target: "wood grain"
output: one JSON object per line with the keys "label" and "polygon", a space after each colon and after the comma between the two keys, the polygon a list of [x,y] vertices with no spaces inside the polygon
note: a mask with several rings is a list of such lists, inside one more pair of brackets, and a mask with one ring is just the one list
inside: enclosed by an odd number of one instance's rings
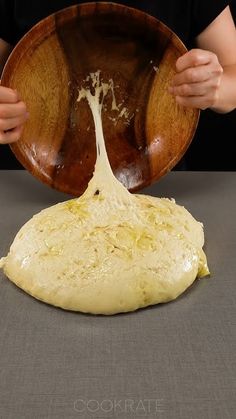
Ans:
{"label": "wood grain", "polygon": [[124,101],[123,105],[133,117],[128,125],[123,117],[116,124],[112,121],[115,113],[110,110],[111,96],[106,99],[107,111],[103,113],[103,122],[107,151],[115,175],[132,191],[138,190],[160,178],[180,160],[190,143],[197,127],[199,111],[184,108],[177,105],[167,89],[175,71],[175,63],[177,58],[186,52],[186,48],[172,31],[156,19],[140,11],[111,3],[91,3],[70,7],[48,17],[33,27],[22,39],[14,49],[3,71],[2,84],[18,90],[30,113],[30,118],[26,124],[20,141],[10,146],[13,152],[26,169],[45,183],[59,190],[78,196],[85,190],[93,172],[96,156],[94,126],[91,113],[86,102],[77,103],[78,89],[89,73],[101,70],[101,75],[104,80],[113,79],[117,103]]}

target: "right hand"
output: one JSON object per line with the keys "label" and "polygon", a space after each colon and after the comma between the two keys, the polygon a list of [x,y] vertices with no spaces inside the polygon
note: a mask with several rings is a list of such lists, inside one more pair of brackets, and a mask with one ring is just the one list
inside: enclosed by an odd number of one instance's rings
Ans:
{"label": "right hand", "polygon": [[15,142],[19,140],[22,132],[24,123],[25,123],[29,116],[26,107],[25,103],[21,101],[17,92],[9,88],[4,87],[0,85],[0,144],[4,144],[11,143]]}

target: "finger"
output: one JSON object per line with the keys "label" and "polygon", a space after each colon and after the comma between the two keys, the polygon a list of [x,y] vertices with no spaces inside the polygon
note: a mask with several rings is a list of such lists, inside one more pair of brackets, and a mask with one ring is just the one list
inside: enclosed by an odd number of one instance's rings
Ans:
{"label": "finger", "polygon": [[9,104],[3,103],[0,104],[0,117],[1,119],[8,118],[12,118],[24,115],[27,113],[27,109],[25,103],[21,101],[21,102]]}
{"label": "finger", "polygon": [[223,73],[223,69],[219,64],[217,65],[205,65],[197,67],[192,67],[182,71],[182,72],[178,73],[174,76],[172,81],[171,86],[177,86],[182,84],[193,83],[205,82],[206,81],[217,76],[219,76]]}
{"label": "finger", "polygon": [[13,118],[4,119],[0,119],[0,130],[3,131],[11,130],[19,126],[23,125],[26,120],[28,119],[28,115],[27,114],[23,114],[25,115],[19,117]]}
{"label": "finger", "polygon": [[15,142],[19,140],[23,129],[23,125],[18,127],[13,130],[5,132],[4,131],[0,131],[0,144],[9,144]]}
{"label": "finger", "polygon": [[216,77],[215,78],[199,83],[190,83],[188,84],[186,83],[179,86],[175,86],[169,89],[170,93],[176,96],[186,96],[184,97],[193,96],[205,96],[212,92],[220,87],[220,78]]}
{"label": "finger", "polygon": [[192,49],[180,57],[179,58],[176,63],[176,68],[177,72],[181,72],[190,67],[195,67],[209,64],[210,62],[214,62],[218,61],[217,57],[214,53],[207,51],[199,49]]}
{"label": "finger", "polygon": [[3,86],[0,86],[0,102],[3,103],[15,103],[19,101],[20,99],[19,95],[16,90],[11,89]]}
{"label": "finger", "polygon": [[209,98],[211,97],[197,96],[190,96],[188,97],[176,96],[176,102],[181,105],[185,107],[201,109],[201,110],[205,110],[206,109],[214,106],[217,100],[217,95],[213,96],[215,97]]}

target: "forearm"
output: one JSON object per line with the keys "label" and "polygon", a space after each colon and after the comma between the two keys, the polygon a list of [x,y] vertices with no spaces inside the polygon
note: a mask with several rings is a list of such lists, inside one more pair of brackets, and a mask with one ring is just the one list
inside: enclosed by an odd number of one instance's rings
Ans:
{"label": "forearm", "polygon": [[218,91],[218,97],[216,103],[217,104],[210,109],[214,110],[215,112],[222,113],[226,113],[231,111],[236,108],[236,64],[234,65],[224,66],[223,69],[224,70],[222,76],[221,82]]}

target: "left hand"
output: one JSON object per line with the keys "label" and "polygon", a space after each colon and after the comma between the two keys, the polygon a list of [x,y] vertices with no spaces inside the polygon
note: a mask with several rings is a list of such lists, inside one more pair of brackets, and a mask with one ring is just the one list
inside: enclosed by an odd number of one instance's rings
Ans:
{"label": "left hand", "polygon": [[192,49],[179,58],[176,63],[176,73],[169,88],[169,92],[175,96],[177,103],[187,107],[202,109],[203,110],[207,108],[213,108],[217,106],[221,81],[223,72],[223,69],[218,60],[217,55],[211,52],[199,49]]}

